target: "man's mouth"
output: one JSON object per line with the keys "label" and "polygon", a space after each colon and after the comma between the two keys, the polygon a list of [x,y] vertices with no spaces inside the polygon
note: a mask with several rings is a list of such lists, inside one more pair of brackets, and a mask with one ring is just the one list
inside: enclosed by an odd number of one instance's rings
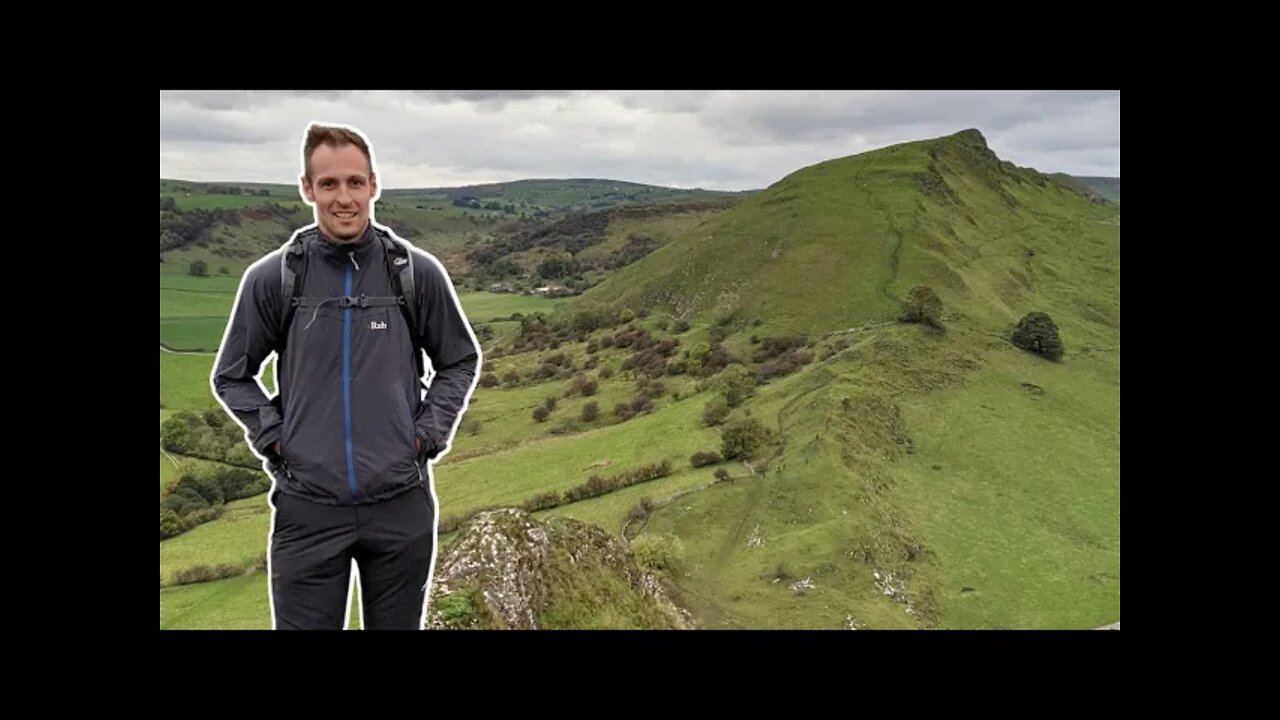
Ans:
{"label": "man's mouth", "polygon": [[354,219],[357,213],[353,211],[348,212],[335,212],[334,215],[339,218],[344,219]]}

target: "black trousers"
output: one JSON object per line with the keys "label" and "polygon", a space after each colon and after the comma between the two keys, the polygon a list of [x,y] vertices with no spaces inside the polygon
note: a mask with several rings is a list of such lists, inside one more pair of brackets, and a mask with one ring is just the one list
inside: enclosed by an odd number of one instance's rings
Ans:
{"label": "black trousers", "polygon": [[344,629],[352,559],[358,566],[365,629],[420,629],[435,542],[434,527],[435,509],[426,484],[418,484],[403,492],[376,504],[349,506],[323,505],[277,491],[272,492],[272,503],[276,509],[270,541],[270,589],[276,629]]}

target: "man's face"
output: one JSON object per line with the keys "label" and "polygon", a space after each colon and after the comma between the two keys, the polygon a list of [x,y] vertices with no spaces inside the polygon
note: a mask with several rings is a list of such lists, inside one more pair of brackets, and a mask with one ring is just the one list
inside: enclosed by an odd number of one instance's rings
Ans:
{"label": "man's face", "polygon": [[361,235],[367,226],[371,202],[376,192],[376,178],[371,175],[368,160],[357,146],[345,145],[336,148],[328,145],[321,145],[314,150],[311,159],[311,183],[303,178],[304,194],[308,201],[314,202],[321,230],[327,235],[337,240],[351,240]]}

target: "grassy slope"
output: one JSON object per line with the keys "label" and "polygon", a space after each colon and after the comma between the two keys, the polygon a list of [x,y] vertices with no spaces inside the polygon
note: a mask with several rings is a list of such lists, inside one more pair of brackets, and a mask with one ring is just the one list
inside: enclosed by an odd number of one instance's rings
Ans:
{"label": "grassy slope", "polygon": [[[993,330],[1015,321],[1036,298],[1036,281],[1078,283],[1080,271],[1099,276],[1107,285],[1085,299],[1099,315],[1118,318],[1118,221],[1115,208],[1092,206],[1075,193],[1051,183],[1036,184],[1029,173],[1009,170],[974,149],[967,135],[910,143],[866,154],[825,162],[795,173],[619,273],[563,307],[566,312],[594,306],[650,308],[658,312],[707,320],[731,313],[766,319],[772,327],[812,333],[856,326],[869,321],[892,319],[911,286],[926,283],[938,292],[946,306]],[[922,187],[936,177],[946,181],[946,193],[927,193]],[[1114,221],[1114,234],[1095,227]]]}

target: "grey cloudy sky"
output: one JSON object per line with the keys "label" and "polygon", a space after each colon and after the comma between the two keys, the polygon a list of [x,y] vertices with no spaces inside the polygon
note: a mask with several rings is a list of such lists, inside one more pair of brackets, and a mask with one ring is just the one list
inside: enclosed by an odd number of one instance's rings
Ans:
{"label": "grey cloudy sky", "polygon": [[295,183],[301,167],[300,148],[306,124],[315,120],[353,125],[370,137],[384,188],[464,185],[532,178],[594,177],[678,187],[736,190],[762,188],[807,165],[897,143],[946,135],[974,126],[1000,158],[1045,172],[1113,176],[1120,175],[1120,91],[619,91],[615,92],[523,91],[166,91],[160,93],[160,176],[185,180]]}

